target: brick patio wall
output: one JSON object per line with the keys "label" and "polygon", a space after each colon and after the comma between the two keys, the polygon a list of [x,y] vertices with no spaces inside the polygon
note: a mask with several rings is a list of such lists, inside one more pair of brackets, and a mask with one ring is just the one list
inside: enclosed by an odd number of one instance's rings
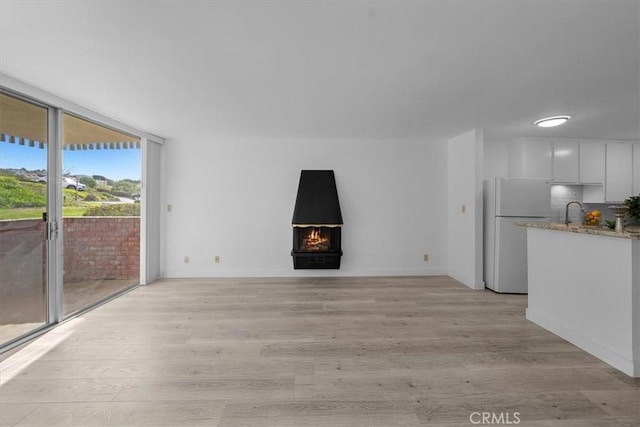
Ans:
{"label": "brick patio wall", "polygon": [[[64,219],[64,283],[83,282],[95,280],[131,280],[136,283],[139,278],[140,244],[140,217],[79,217]],[[0,220],[0,324],[32,322],[43,322],[46,304],[44,287],[46,270],[44,224],[41,220]]]}
{"label": "brick patio wall", "polygon": [[64,282],[108,279],[112,280],[131,279],[139,279],[140,245],[140,217],[78,217],[78,218],[64,218]]}
{"label": "brick patio wall", "polygon": [[0,224],[0,324],[33,323],[45,323],[46,303],[45,277],[46,271],[45,256],[46,252],[44,223],[40,220],[2,220]]}

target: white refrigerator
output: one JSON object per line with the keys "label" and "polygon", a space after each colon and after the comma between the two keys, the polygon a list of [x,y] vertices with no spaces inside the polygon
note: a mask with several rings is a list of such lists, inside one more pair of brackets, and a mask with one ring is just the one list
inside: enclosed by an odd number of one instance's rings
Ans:
{"label": "white refrigerator", "polygon": [[524,294],[528,293],[527,282],[527,257],[526,228],[514,224],[518,223],[549,220],[551,208],[551,188],[549,180],[539,179],[509,178],[496,178],[484,181],[484,278],[486,287],[500,293],[513,293]]}

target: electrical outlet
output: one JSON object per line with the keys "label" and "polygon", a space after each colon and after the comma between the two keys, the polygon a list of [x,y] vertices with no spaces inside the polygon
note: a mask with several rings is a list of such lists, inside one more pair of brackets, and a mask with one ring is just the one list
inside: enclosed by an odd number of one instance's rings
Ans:
{"label": "electrical outlet", "polygon": [[428,254],[424,254],[424,261],[427,262],[429,261],[429,256]]}
{"label": "electrical outlet", "polygon": [[220,262],[220,258],[217,254],[215,257],[214,255],[214,263],[218,263]]}
{"label": "electrical outlet", "polygon": [[461,211],[462,213],[466,213],[466,205],[462,205],[461,207]]}
{"label": "electrical outlet", "polygon": [[189,261],[189,256],[184,256],[184,263],[187,264],[188,264],[190,260]]}
{"label": "electrical outlet", "polygon": [[172,212],[172,208],[173,208],[171,204],[168,204],[167,207],[167,212]]}

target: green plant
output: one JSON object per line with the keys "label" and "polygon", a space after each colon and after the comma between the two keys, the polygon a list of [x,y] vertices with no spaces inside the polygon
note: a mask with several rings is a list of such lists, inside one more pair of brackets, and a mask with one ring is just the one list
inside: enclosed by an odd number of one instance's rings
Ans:
{"label": "green plant", "polygon": [[87,209],[84,213],[84,216],[140,216],[140,204],[125,203],[127,204],[112,204],[92,206]]}
{"label": "green plant", "polygon": [[139,193],[139,184],[133,181],[128,179],[124,179],[114,183],[111,189],[112,194],[122,197],[130,197],[134,194]]}
{"label": "green plant", "polygon": [[0,208],[22,208],[41,207],[46,206],[46,199],[45,188],[42,184],[19,180],[15,177],[11,176],[0,176]]}
{"label": "green plant", "polygon": [[624,205],[629,206],[628,216],[636,221],[640,222],[640,194],[636,196],[630,196],[624,200]]}
{"label": "green plant", "polygon": [[91,188],[96,188],[97,183],[96,180],[90,177],[81,177],[79,180],[79,182],[85,185],[86,187]]}

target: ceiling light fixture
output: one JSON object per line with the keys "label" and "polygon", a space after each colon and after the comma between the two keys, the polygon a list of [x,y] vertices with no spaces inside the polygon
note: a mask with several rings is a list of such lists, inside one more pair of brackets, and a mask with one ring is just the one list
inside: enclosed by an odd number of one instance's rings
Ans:
{"label": "ceiling light fixture", "polygon": [[562,115],[560,116],[556,116],[543,118],[538,120],[534,122],[535,125],[546,128],[551,127],[555,127],[563,124],[567,122],[571,117],[566,115]]}

